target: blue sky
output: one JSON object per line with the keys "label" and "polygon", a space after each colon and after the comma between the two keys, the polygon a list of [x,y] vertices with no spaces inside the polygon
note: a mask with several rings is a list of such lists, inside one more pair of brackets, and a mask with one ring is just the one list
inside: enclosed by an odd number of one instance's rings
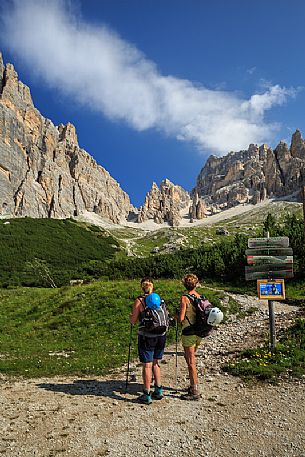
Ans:
{"label": "blue sky", "polygon": [[76,126],[80,145],[90,153],[121,185],[136,206],[141,205],[153,181],[159,183],[164,177],[191,190],[202,167],[210,154],[224,155],[231,150],[246,149],[249,143],[267,143],[274,148],[281,138],[289,141],[294,130],[299,127],[305,133],[304,117],[305,87],[305,2],[301,0],[274,0],[249,2],[242,0],[90,0],[76,1],[52,0],[1,0],[0,48],[6,62],[13,62],[22,81],[30,86],[36,107],[56,124],[70,122]]}

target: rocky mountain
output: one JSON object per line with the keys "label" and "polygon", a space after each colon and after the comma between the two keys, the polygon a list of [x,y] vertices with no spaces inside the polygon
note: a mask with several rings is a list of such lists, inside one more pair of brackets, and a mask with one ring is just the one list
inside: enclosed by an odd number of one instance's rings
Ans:
{"label": "rocky mountain", "polygon": [[143,222],[150,219],[157,223],[167,222],[170,226],[178,226],[181,218],[181,210],[189,207],[190,203],[190,196],[188,192],[181,187],[174,184],[167,179],[166,179],[161,182],[160,189],[155,182],[153,184],[151,190],[147,193],[144,204],[139,210],[137,222]]}
{"label": "rocky mountain", "polygon": [[298,192],[305,183],[305,143],[299,130],[293,134],[290,147],[282,141],[274,150],[266,145],[259,146],[251,144],[247,150],[232,152],[223,157],[210,156],[198,176],[196,185],[191,194],[166,179],[160,184],[160,189],[155,182],[146,196],[144,204],[137,210],[131,204],[128,196],[106,170],[101,166],[83,149],[79,147],[75,127],[71,124],[55,126],[50,120],[43,117],[33,104],[29,88],[20,81],[12,64],[4,65],[0,52],[0,216],[9,217],[20,216],[66,218],[88,212],[92,212],[115,223],[125,222],[129,216],[137,214],[136,222],[151,220],[159,224],[165,222],[172,226],[179,225],[182,215],[189,214],[190,221],[203,218],[210,214],[244,203],[257,203],[271,197],[279,197]]}
{"label": "rocky mountain", "polygon": [[203,201],[207,208],[213,212],[229,208],[242,203],[251,203],[255,204],[267,198],[286,196],[300,191],[301,187],[305,182],[305,142],[302,137],[301,132],[297,129],[293,135],[290,147],[282,140],[274,150],[264,144],[260,146],[251,144],[248,149],[237,152],[231,152],[223,157],[210,156],[198,176],[196,185],[192,192],[193,197]]}
{"label": "rocky mountain", "polygon": [[77,215],[85,211],[92,211],[115,223],[126,220],[130,211],[134,210],[127,195],[105,169],[101,166],[83,149],[79,147],[75,127],[71,124],[55,126],[50,120],[43,117],[33,104],[29,88],[20,81],[13,65],[9,64],[5,66],[0,52],[0,216],[20,216],[66,218]]}

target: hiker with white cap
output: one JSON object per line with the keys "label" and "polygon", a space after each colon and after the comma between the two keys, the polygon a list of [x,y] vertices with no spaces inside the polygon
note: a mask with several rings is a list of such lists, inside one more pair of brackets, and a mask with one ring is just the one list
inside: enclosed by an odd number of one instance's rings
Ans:
{"label": "hiker with white cap", "polygon": [[196,291],[196,287],[200,284],[197,276],[193,274],[187,274],[182,280],[187,292],[182,295],[180,302],[180,309],[177,318],[182,327],[182,343],[184,350],[184,354],[189,373],[190,385],[186,394],[180,397],[184,400],[200,400],[200,395],[196,365],[195,355],[203,337],[207,336],[215,326],[219,324],[223,319],[223,314],[221,310],[212,306],[210,302]]}

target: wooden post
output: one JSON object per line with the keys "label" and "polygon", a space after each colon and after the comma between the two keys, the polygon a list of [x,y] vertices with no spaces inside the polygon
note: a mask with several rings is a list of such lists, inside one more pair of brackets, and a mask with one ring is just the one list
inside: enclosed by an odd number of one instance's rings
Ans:
{"label": "wooden post", "polygon": [[272,300],[268,300],[269,317],[270,337],[270,343],[271,351],[273,351],[275,350],[276,342],[275,323],[275,317],[274,312],[273,301]]}
{"label": "wooden post", "polygon": [[[273,351],[275,350],[276,342],[275,323],[275,319],[273,301],[268,299],[269,322],[270,336],[270,343],[271,351]],[[265,237],[269,238],[269,231],[265,232]],[[274,278],[269,278],[269,273],[268,275],[268,279],[272,279]]]}

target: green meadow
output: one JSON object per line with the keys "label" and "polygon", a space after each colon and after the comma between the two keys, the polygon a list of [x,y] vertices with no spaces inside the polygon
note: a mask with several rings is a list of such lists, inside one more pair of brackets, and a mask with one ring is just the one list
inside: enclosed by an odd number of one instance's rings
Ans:
{"label": "green meadow", "polygon": [[[139,280],[125,280],[123,281],[97,281],[93,284],[71,287],[69,286],[55,289],[49,288],[19,288],[12,290],[0,289],[0,372],[13,375],[36,376],[68,374],[101,374],[127,362],[130,330],[129,317],[133,301],[140,293]],[[168,280],[155,282],[155,289],[165,300],[172,315],[179,304],[179,298],[183,291],[182,281]],[[214,304],[219,306],[222,293],[202,289]],[[134,329],[132,339],[132,355],[136,358],[136,330]],[[175,341],[175,328],[170,328],[168,342]]]}
{"label": "green meadow", "polygon": [[[140,294],[139,280],[100,280],[89,284],[72,287],[66,286],[59,288],[22,288],[0,290],[0,373],[8,375],[30,377],[76,374],[96,375],[105,373],[127,362],[130,331],[129,316],[134,298]],[[225,308],[220,301],[224,293],[216,290],[224,286],[225,290],[237,291],[234,285],[207,282],[199,289],[200,293],[204,293],[214,305],[222,307],[226,318],[231,312],[241,319],[246,315],[239,308],[238,304],[231,299]],[[154,289],[164,298],[172,316],[179,304],[179,299],[184,290],[180,280],[156,280]],[[305,285],[300,282],[291,288],[291,297],[299,297]],[[136,328],[132,335],[132,358],[136,360]],[[175,328],[170,328],[168,335],[168,344],[175,341]],[[232,373],[242,375],[243,369],[232,368]],[[265,370],[265,367],[258,366],[258,369]],[[248,314],[256,311],[249,309]],[[246,292],[254,293],[253,289]]]}

